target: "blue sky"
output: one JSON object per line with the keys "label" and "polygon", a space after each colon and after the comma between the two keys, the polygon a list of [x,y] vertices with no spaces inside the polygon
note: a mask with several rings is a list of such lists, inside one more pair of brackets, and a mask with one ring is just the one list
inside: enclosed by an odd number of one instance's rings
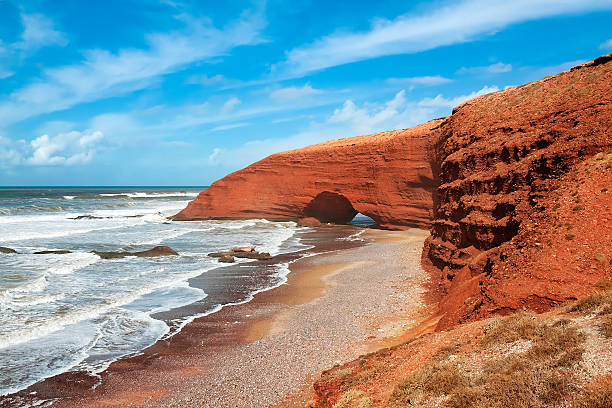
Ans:
{"label": "blue sky", "polygon": [[612,0],[569,0],[343,1],[258,1],[104,0],[42,0],[22,1],[0,0],[0,185],[204,185],[275,152],[300,147],[330,139],[407,127],[450,114],[452,107],[470,97],[535,80],[612,51]]}

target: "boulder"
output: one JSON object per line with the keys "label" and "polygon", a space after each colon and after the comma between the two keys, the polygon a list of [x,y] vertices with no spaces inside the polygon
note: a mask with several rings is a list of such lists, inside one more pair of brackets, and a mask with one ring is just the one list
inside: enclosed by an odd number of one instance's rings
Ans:
{"label": "boulder", "polygon": [[236,247],[231,249],[230,251],[233,252],[254,252],[255,250],[255,246],[247,246],[243,247]]}
{"label": "boulder", "polygon": [[68,250],[43,250],[45,251],[39,251],[33,253],[35,254],[67,254],[72,252]]}
{"label": "boulder", "polygon": [[157,246],[149,250],[137,252],[109,252],[91,251],[103,259],[114,259],[123,258],[128,256],[145,257],[172,256],[180,255],[168,246]]}
{"label": "boulder", "polygon": [[16,253],[18,252],[10,248],[4,247],[0,247],[0,253],[10,254],[12,253]]}
{"label": "boulder", "polygon": [[220,257],[219,257],[218,261],[220,262],[227,263],[231,263],[235,262],[235,260],[233,256],[229,255],[224,255]]}
{"label": "boulder", "polygon": [[252,251],[250,252],[238,251],[233,250],[222,252],[217,252],[209,253],[207,256],[217,258],[227,257],[242,258],[258,260],[267,260],[273,258],[269,253]]}
{"label": "boulder", "polygon": [[267,260],[272,258],[270,254],[269,253],[261,252],[263,253],[255,252],[233,252],[232,254],[234,257],[261,260]]}
{"label": "boulder", "polygon": [[297,222],[298,226],[311,227],[316,227],[322,225],[321,220],[320,222],[317,218],[311,217],[306,217],[304,218],[300,218]]}

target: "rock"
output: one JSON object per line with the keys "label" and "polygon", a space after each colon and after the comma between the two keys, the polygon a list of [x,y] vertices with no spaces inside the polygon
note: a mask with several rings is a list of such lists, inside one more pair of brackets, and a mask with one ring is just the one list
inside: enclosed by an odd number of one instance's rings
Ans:
{"label": "rock", "polygon": [[309,227],[316,227],[322,225],[321,221],[313,217],[306,217],[304,218],[300,218],[296,223],[300,226]]}
{"label": "rock", "polygon": [[[612,146],[612,64],[609,60],[595,64],[586,64],[569,71],[528,84],[477,97],[459,105],[440,127],[440,137],[434,149],[435,153],[432,163],[440,178],[433,210],[436,215],[429,238],[425,241],[423,258],[440,277],[443,286],[449,288],[443,293],[442,312],[445,316],[440,320],[439,329],[485,316],[492,310],[503,311],[530,309],[542,312],[564,300],[576,297],[577,288],[589,287],[586,278],[570,273],[565,264],[547,266],[545,254],[558,250],[541,244],[539,255],[531,255],[529,243],[538,240],[543,229],[536,223],[538,215],[548,210],[541,206],[571,174],[572,170],[597,152],[607,152]],[[484,271],[471,282],[468,275],[464,281],[443,277],[441,271],[445,266],[457,270],[462,266],[455,263],[463,249],[471,246],[487,252],[500,247],[513,256],[512,261],[523,260],[525,264],[515,268],[498,256],[490,256]],[[568,198],[568,206],[557,206],[555,217],[562,216],[581,224],[588,222],[578,210],[586,211],[586,203],[572,208]],[[568,247],[582,249],[573,245],[579,234],[560,230],[560,236]],[[508,275],[489,276],[494,269],[488,264],[495,264],[513,269]],[[481,301],[475,311],[463,306],[463,300],[470,296]],[[609,239],[609,229],[593,224],[599,231],[598,241]],[[579,86],[583,92],[564,92]],[[541,271],[534,279],[536,262]],[[583,257],[592,259],[593,255],[585,252]],[[594,279],[599,275],[593,274],[587,279]],[[468,265],[472,265],[469,259],[463,259]]]}
{"label": "rock", "polygon": [[263,253],[258,252],[254,251],[248,252],[230,250],[232,251],[219,252],[209,253],[208,256],[216,258],[229,257],[242,258],[258,260],[267,260],[273,257],[268,253],[263,252]]}
{"label": "rock", "polygon": [[379,225],[396,229],[405,229],[411,227],[429,228],[433,201],[432,195],[437,184],[430,162],[429,148],[436,140],[442,120],[434,120],[414,128],[330,141],[296,150],[275,154],[217,181],[205,190],[182,211],[172,218],[176,220],[213,219],[244,219],[263,218],[271,220],[297,220],[301,218],[315,218],[321,222],[329,222],[340,224],[350,221],[358,212],[370,217]]}
{"label": "rock", "polygon": [[239,258],[243,258],[261,260],[267,260],[272,258],[270,254],[265,252],[261,253],[257,252],[236,252],[232,253],[233,256]]}
{"label": "rock", "polygon": [[255,250],[255,246],[246,246],[244,247],[236,247],[231,249],[231,252],[254,252]]}
{"label": "rock", "polygon": [[594,257],[595,260],[601,263],[606,263],[607,260],[605,255],[600,253],[597,253]]}
{"label": "rock", "polygon": [[172,256],[180,255],[175,251],[167,246],[157,246],[149,250],[138,252],[109,252],[91,251],[103,259],[112,259],[123,258],[128,256],[145,257]]}
{"label": "rock", "polygon": [[17,253],[18,252],[10,248],[4,247],[0,247],[0,253],[10,254],[15,253]]}
{"label": "rock", "polygon": [[72,252],[68,250],[46,250],[44,251],[39,251],[33,253],[35,254],[67,254]]}
{"label": "rock", "polygon": [[220,262],[227,263],[231,263],[235,262],[235,260],[233,256],[229,255],[224,255],[220,257],[219,257],[218,261]]}

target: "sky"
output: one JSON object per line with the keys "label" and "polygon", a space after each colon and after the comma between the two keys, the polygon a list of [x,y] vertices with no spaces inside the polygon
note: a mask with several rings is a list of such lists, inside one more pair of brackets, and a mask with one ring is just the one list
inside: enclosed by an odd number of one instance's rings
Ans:
{"label": "sky", "polygon": [[552,75],[612,51],[612,0],[525,0],[383,1],[355,0],[317,1],[295,0],[290,1],[88,0],[0,0],[0,186],[31,186],[206,185],[272,153],[302,147],[322,141],[408,127],[451,114],[452,108],[467,99]]}

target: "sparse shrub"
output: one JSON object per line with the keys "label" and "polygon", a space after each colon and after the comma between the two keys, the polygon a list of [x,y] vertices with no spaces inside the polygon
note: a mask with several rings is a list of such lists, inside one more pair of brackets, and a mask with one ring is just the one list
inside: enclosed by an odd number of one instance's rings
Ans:
{"label": "sparse shrub", "polygon": [[571,210],[576,211],[581,211],[585,208],[583,206],[579,205],[572,208],[574,209]]}
{"label": "sparse shrub", "polygon": [[[511,316],[491,320],[476,351],[484,349],[492,350],[509,349],[509,353],[486,359],[474,370],[469,369],[469,356],[459,356],[451,361],[433,358],[428,364],[397,385],[389,401],[391,407],[430,406],[453,408],[514,408],[533,407],[540,408],[556,406],[575,392],[575,365],[581,361],[585,336],[574,327],[570,319],[563,318],[554,320],[529,313],[518,313]],[[439,358],[449,354],[452,348],[446,348],[435,355]]]}
{"label": "sparse shrub", "polygon": [[348,408],[352,406],[354,404],[352,404],[355,399],[360,397],[363,393],[362,391],[351,389],[343,394],[336,404],[333,405],[333,408]]}
{"label": "sparse shrub", "polygon": [[565,240],[572,240],[576,237],[575,236],[574,234],[566,234],[565,238],[567,239]]}
{"label": "sparse shrub", "polygon": [[612,338],[612,314],[608,313],[602,317],[602,323],[600,326],[600,328],[605,337],[610,338]]}
{"label": "sparse shrub", "polygon": [[572,407],[579,408],[607,408],[612,407],[612,382],[608,381],[602,384],[593,384],[584,389],[578,396],[577,400]]}

